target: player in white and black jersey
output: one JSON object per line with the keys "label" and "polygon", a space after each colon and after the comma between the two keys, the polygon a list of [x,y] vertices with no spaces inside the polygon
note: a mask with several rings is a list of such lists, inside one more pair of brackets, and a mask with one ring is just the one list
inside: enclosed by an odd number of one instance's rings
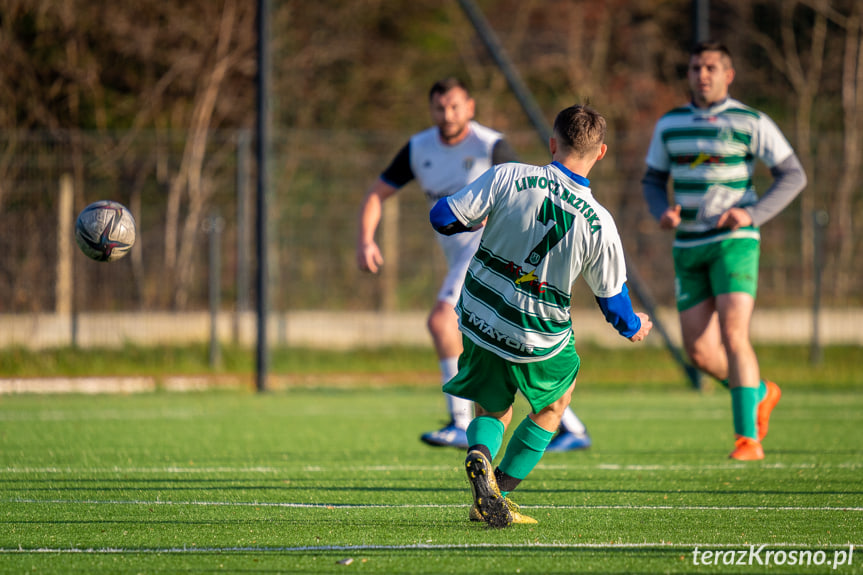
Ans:
{"label": "player in white and black jersey", "polygon": [[[736,442],[730,457],[739,460],[758,460],[764,457],[761,441],[767,433],[770,414],[782,395],[777,384],[762,379],[748,333],[756,297],[760,248],[759,227],[778,214],[806,186],[806,176],[794,151],[775,123],[765,114],[729,97],[729,87],[735,76],[729,49],[719,43],[709,42],[696,45],[690,55],[688,78],[692,94],[691,103],[668,112],[657,122],[647,155],[647,172],[642,182],[644,195],[650,211],[663,229],[675,230],[673,253],[675,272],[675,289],[684,346],[692,363],[730,389]],[[775,180],[761,197],[755,192],[752,177],[756,159],[768,165]],[[667,188],[669,177],[673,183],[673,202],[669,202]]]}
{"label": "player in white and black jersey", "polygon": [[[462,82],[455,78],[448,78],[434,83],[429,94],[430,113],[434,126],[412,136],[369,189],[360,211],[359,235],[357,245],[357,261],[360,269],[376,273],[383,263],[382,254],[374,238],[381,216],[383,202],[412,180],[417,180],[430,205],[439,199],[451,195],[495,165],[517,160],[516,155],[502,134],[474,121],[475,102]],[[433,232],[445,255],[448,269],[427,322],[439,360],[443,384],[456,374],[462,346],[454,307],[458,299],[468,265],[480,242],[482,231],[479,225],[476,230],[454,236],[446,236]],[[450,422],[441,429],[422,434],[421,439],[429,445],[467,447],[465,431],[473,416],[471,401],[447,395]],[[583,424],[572,410],[567,410],[552,450],[566,451],[590,447],[591,440]]]}

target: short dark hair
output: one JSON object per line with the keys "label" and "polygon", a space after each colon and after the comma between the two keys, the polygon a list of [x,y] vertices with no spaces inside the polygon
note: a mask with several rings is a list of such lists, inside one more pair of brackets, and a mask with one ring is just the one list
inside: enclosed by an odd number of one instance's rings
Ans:
{"label": "short dark hair", "polygon": [[704,52],[719,52],[728,61],[729,67],[733,67],[733,60],[730,51],[726,45],[718,41],[703,41],[695,44],[690,51],[690,57],[702,54]]}
{"label": "short dark hair", "polygon": [[598,112],[589,106],[581,105],[575,105],[562,110],[556,117],[553,128],[559,144],[569,149],[577,156],[584,157],[594,152],[604,143],[607,129],[606,119]]}
{"label": "short dark hair", "polygon": [[429,92],[429,101],[431,101],[435,95],[444,94],[455,88],[460,88],[470,95],[470,93],[466,85],[457,77],[448,77],[435,82],[432,86]]}

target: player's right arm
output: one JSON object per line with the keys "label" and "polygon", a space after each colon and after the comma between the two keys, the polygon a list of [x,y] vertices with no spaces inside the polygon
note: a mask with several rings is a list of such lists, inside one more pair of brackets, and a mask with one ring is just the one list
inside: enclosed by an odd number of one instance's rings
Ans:
{"label": "player's right arm", "polygon": [[368,190],[360,210],[360,217],[356,253],[357,264],[360,270],[376,273],[383,263],[383,257],[379,247],[374,239],[377,228],[382,216],[383,202],[414,178],[410,160],[410,141],[399,150],[390,164]]}
{"label": "player's right arm", "polygon": [[659,223],[662,229],[674,229],[679,225],[681,220],[680,213],[681,207],[670,203],[668,195],[668,182],[670,178],[671,160],[662,136],[663,130],[663,119],[659,120],[654,130],[647,153],[646,160],[647,169],[641,182],[643,195],[650,213]]}
{"label": "player's right arm", "polygon": [[662,229],[675,229],[681,221],[680,211],[681,205],[670,206],[667,188],[670,173],[649,166],[642,180],[642,191],[650,213],[659,222]]}
{"label": "player's right arm", "polygon": [[438,200],[430,211],[430,222],[435,230],[442,235],[448,236],[468,231],[471,229],[462,224],[455,215],[450,207],[446,197]]}
{"label": "player's right arm", "polygon": [[379,247],[375,241],[375,234],[382,215],[383,202],[397,192],[397,188],[379,178],[369,187],[360,210],[359,229],[356,250],[357,264],[360,270],[376,273],[383,263],[383,257]]}

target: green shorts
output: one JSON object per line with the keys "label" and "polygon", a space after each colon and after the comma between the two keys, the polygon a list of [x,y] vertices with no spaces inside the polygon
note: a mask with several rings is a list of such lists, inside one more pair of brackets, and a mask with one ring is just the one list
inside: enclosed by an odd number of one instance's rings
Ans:
{"label": "green shorts", "polygon": [[738,292],[745,292],[756,298],[760,253],[760,241],[752,238],[734,238],[694,247],[674,247],[673,252],[675,275],[675,291],[678,311],[683,311],[717,295]]}
{"label": "green shorts", "polygon": [[537,362],[523,363],[510,362],[475,344],[468,338],[463,336],[464,350],[458,361],[459,372],[442,387],[446,393],[474,401],[489,412],[505,411],[514,401],[516,392],[521,391],[530,405],[533,412],[537,413],[563,396],[575,380],[580,366],[580,359],[575,349],[572,335],[562,350],[551,358]]}

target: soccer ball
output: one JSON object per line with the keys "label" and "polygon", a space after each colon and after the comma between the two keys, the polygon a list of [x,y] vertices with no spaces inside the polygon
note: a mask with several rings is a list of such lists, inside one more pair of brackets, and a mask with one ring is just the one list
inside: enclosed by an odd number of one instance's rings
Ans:
{"label": "soccer ball", "polygon": [[115,261],[123,257],[130,251],[136,240],[136,224],[131,212],[123,205],[117,202],[108,200],[101,200],[88,205],[77,217],[75,228],[75,238],[82,252],[91,259],[102,262],[108,262]]}

